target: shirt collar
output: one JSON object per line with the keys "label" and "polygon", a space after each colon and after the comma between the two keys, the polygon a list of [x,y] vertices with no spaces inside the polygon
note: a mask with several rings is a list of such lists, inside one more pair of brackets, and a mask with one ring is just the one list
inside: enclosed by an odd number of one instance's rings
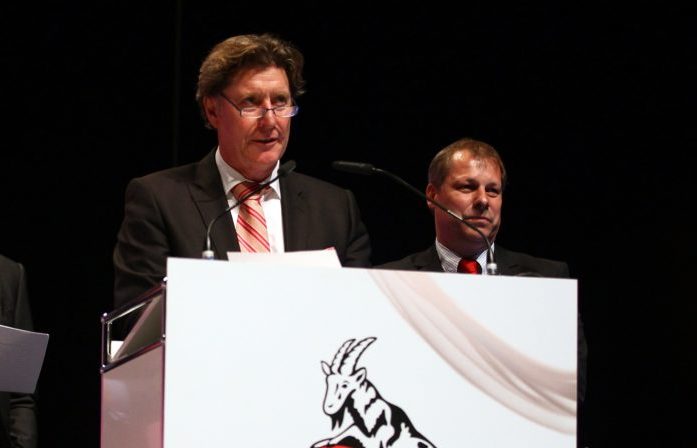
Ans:
{"label": "shirt collar", "polygon": [[[215,160],[222,182],[223,188],[228,198],[232,198],[231,189],[238,184],[238,183],[251,180],[245,178],[241,173],[227,164],[221,156],[219,146],[215,153]],[[266,198],[270,195],[280,198],[281,194],[280,189],[280,181],[277,179],[269,185],[270,189],[266,192]],[[277,162],[270,176],[261,183],[267,182],[268,181],[276,176],[281,162]]]}
{"label": "shirt collar", "polygon": [[[447,272],[457,272],[457,267],[461,257],[457,254],[442,244],[436,239],[436,249],[444,271]],[[482,268],[482,273],[486,275],[487,251],[485,250],[477,256],[476,260]],[[492,251],[495,245],[492,242]]]}

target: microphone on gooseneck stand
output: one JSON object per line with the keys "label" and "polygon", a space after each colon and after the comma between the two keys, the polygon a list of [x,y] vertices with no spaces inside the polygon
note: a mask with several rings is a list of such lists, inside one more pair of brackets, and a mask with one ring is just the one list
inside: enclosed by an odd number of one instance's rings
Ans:
{"label": "microphone on gooseneck stand", "polygon": [[211,233],[212,227],[217,220],[228,213],[233,209],[239,206],[252,196],[277,180],[283,177],[295,169],[296,165],[295,161],[290,160],[280,166],[275,177],[267,182],[259,184],[217,216],[208,224],[206,231],[206,242],[205,249],[202,253],[202,258],[211,260],[215,258],[214,252],[211,249]]}
{"label": "microphone on gooseneck stand", "polygon": [[497,265],[494,260],[494,256],[491,244],[487,237],[475,226],[468,222],[462,217],[450,210],[439,202],[429,198],[422,192],[394,174],[382,169],[374,167],[373,164],[347,161],[334,161],[331,166],[337,170],[355,174],[370,175],[376,174],[385,176],[406,188],[427,201],[431,203],[446,213],[454,219],[460,222],[475,231],[482,239],[486,243],[487,251],[487,263],[486,267],[488,275],[498,275],[498,270]]}

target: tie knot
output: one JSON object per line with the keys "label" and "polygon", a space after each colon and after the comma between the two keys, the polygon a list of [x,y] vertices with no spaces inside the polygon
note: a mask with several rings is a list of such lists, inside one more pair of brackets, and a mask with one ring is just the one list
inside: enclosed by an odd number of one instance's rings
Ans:
{"label": "tie knot", "polygon": [[481,274],[481,267],[477,261],[463,258],[459,262],[457,268],[457,272],[461,273],[476,274]]}
{"label": "tie knot", "polygon": [[[238,201],[246,197],[249,193],[257,188],[259,184],[255,182],[248,181],[244,181],[239,183],[233,187],[231,191],[233,195]],[[260,201],[259,200],[264,191],[269,187],[265,187],[259,191],[249,196],[249,199]]]}

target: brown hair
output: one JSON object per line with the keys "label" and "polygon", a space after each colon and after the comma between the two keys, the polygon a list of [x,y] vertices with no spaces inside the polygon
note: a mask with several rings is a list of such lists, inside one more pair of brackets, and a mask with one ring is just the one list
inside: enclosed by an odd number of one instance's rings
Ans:
{"label": "brown hair", "polygon": [[453,155],[461,151],[469,151],[475,159],[490,159],[496,162],[501,172],[502,190],[505,189],[507,176],[505,167],[501,158],[497,151],[489,144],[469,138],[463,138],[452,143],[438,152],[431,161],[428,172],[429,182],[435,186],[440,187],[448,174]]}
{"label": "brown hair", "polygon": [[304,93],[303,87],[305,83],[302,74],[304,59],[299,50],[289,43],[269,34],[255,35],[251,34],[231,37],[217,44],[210,52],[200,67],[196,94],[196,98],[203,116],[206,120],[203,98],[220,94],[227,86],[230,80],[243,70],[250,68],[262,68],[273,66],[283,69],[288,77],[292,96],[296,98]]}

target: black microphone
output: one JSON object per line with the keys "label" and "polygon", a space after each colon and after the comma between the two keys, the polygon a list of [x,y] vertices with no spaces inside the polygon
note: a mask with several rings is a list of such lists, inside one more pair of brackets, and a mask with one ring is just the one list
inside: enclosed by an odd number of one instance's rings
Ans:
{"label": "black microphone", "polygon": [[488,238],[475,226],[466,221],[464,218],[458,215],[437,201],[429,198],[425,194],[394,174],[382,169],[374,167],[372,164],[346,161],[334,161],[331,166],[337,170],[355,174],[370,175],[377,174],[385,176],[401,185],[437,207],[458,221],[476,232],[486,244],[487,248],[487,266],[486,264],[487,273],[491,275],[497,275],[498,271],[497,265],[494,260],[494,256],[491,244]]}
{"label": "black microphone", "polygon": [[272,183],[288,174],[296,168],[296,161],[290,160],[281,165],[278,170],[276,176],[267,182],[259,184],[217,216],[208,224],[206,231],[206,247],[202,254],[202,258],[211,260],[215,258],[214,252],[211,249],[211,238],[210,238],[212,227],[217,220],[228,213],[233,209],[239,206],[247,200],[251,196],[265,188]]}
{"label": "black microphone", "polygon": [[355,174],[372,175],[378,172],[376,168],[372,164],[366,163],[355,162],[345,161],[332,161],[332,167],[337,170]]}

